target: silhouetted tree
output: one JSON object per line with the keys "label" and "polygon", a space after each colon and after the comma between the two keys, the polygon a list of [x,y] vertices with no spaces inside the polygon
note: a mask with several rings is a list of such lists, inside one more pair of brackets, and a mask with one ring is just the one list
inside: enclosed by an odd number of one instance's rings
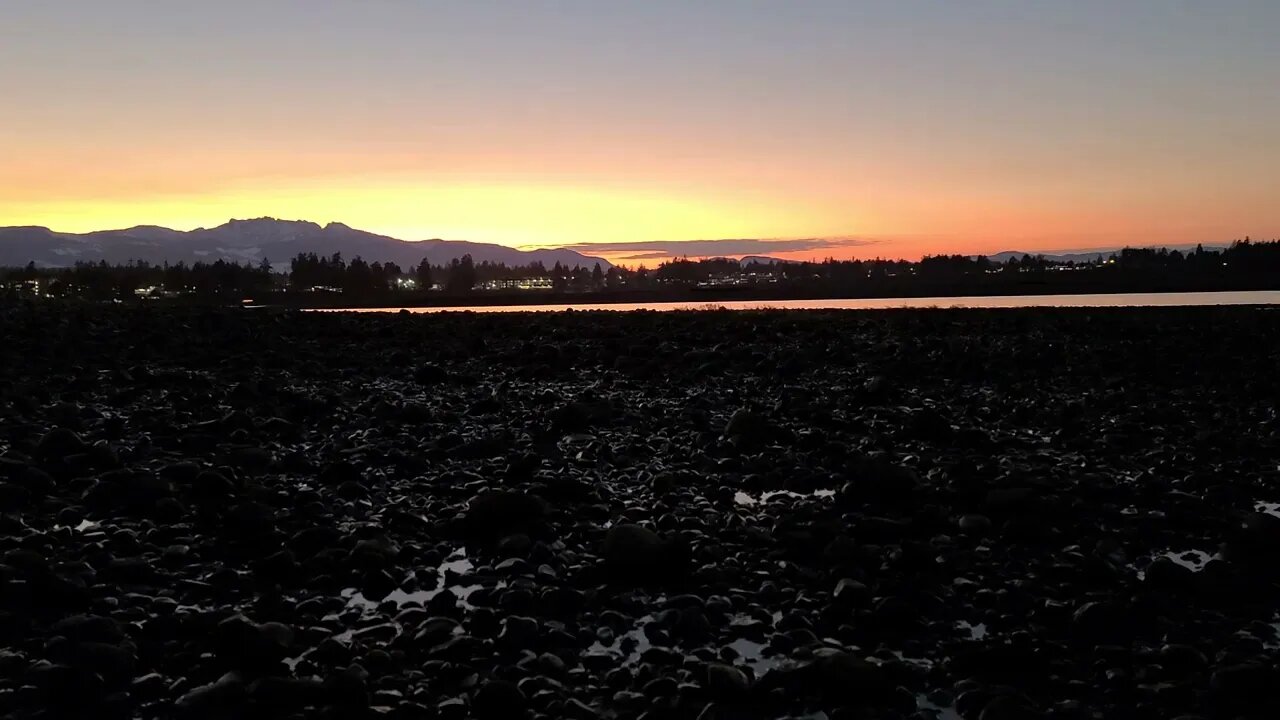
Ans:
{"label": "silhouetted tree", "polygon": [[465,254],[462,258],[451,261],[446,289],[451,292],[468,292],[473,289],[476,283],[476,269],[471,254]]}
{"label": "silhouetted tree", "polygon": [[430,262],[424,257],[415,269],[415,280],[418,287],[425,290],[431,288],[433,281],[433,277]]}

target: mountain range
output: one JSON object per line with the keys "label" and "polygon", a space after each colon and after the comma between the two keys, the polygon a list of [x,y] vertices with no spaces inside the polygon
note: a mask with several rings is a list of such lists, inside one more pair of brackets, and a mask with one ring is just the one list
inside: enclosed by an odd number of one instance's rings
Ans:
{"label": "mountain range", "polygon": [[155,264],[222,260],[257,263],[266,257],[278,271],[287,269],[289,261],[300,253],[315,253],[326,257],[339,252],[347,260],[359,256],[369,262],[393,262],[408,270],[426,257],[433,265],[443,265],[468,253],[478,263],[486,261],[513,266],[541,262],[549,268],[558,262],[567,266],[611,268],[609,261],[567,249],[520,250],[496,244],[439,240],[407,241],[354,229],[337,222],[322,226],[312,222],[263,218],[247,220],[232,220],[215,228],[180,231],[152,225],[80,234],[57,232],[45,227],[0,227],[0,267],[24,266],[32,262],[41,267],[66,267],[81,261],[116,264],[143,260]]}

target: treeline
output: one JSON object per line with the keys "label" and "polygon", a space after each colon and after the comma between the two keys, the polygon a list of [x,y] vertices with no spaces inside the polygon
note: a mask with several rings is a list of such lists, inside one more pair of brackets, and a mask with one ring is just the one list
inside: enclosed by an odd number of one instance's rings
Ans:
{"label": "treeline", "polygon": [[55,297],[73,296],[99,300],[135,298],[143,291],[148,295],[185,294],[209,297],[268,293],[283,285],[283,278],[273,272],[270,262],[265,258],[258,264],[218,261],[154,265],[146,262],[131,262],[114,266],[103,261],[97,263],[79,262],[69,268],[38,268],[32,263],[25,267],[0,270],[0,281],[10,294],[39,287],[39,294]]}
{"label": "treeline", "polygon": [[558,262],[549,270],[541,261],[522,266],[514,266],[486,261],[476,263],[470,254],[454,259],[447,265],[433,265],[425,259],[412,269],[404,270],[394,263],[368,263],[358,256],[346,262],[340,252],[327,257],[311,253],[301,253],[292,260],[288,277],[289,287],[295,290],[338,290],[351,294],[377,294],[393,291],[438,289],[452,293],[467,292],[492,281],[543,278],[551,280],[553,289],[564,291],[584,291],[621,286],[622,269],[612,268],[606,273],[598,264],[589,269],[581,266],[567,267]]}
{"label": "treeline", "polygon": [[187,295],[219,299],[253,297],[277,293],[341,292],[344,297],[372,298],[393,293],[459,295],[480,290],[510,291],[523,280],[535,280],[555,293],[680,292],[680,288],[754,288],[777,295],[818,296],[943,293],[1008,293],[1039,283],[1066,292],[1119,292],[1152,290],[1269,289],[1280,287],[1280,240],[1254,242],[1247,238],[1220,250],[1127,249],[1087,262],[1059,261],[1041,256],[1025,255],[1004,260],[958,255],[927,256],[917,262],[884,259],[749,263],[724,258],[665,261],[654,268],[545,266],[541,263],[518,266],[474,261],[470,254],[438,266],[424,260],[410,269],[395,264],[302,253],[291,260],[288,272],[276,272],[266,258],[255,264],[223,261],[154,265],[143,262],[122,264],[79,263],[69,268],[0,268],[0,286],[7,295],[73,296],[100,299]]}

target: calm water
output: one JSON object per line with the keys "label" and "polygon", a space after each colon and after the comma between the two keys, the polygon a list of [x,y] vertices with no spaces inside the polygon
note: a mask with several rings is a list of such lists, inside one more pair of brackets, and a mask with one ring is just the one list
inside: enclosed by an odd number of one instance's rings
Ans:
{"label": "calm water", "polygon": [[[821,309],[970,308],[1187,306],[1234,305],[1280,305],[1280,291],[1247,291],[1243,292],[1208,292],[1000,296],[803,300],[627,303],[478,306],[404,308],[413,313],[461,312],[554,312],[572,309],[578,311],[657,311],[721,309],[734,310],[783,309]],[[401,307],[321,310],[327,312],[398,312]]]}

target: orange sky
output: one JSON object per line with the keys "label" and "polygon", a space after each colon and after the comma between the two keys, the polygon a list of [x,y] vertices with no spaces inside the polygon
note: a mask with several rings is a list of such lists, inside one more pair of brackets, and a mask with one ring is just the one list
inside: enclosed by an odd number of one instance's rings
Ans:
{"label": "orange sky", "polygon": [[124,1],[109,8],[86,2],[52,9],[24,3],[0,29],[0,88],[7,102],[0,120],[0,225],[37,224],[71,232],[151,224],[187,229],[258,216],[338,222],[407,239],[438,237],[528,246],[731,238],[857,237],[862,244],[774,255],[797,257],[918,257],[921,253],[1042,250],[1227,241],[1235,237],[1280,235],[1277,52],[1264,31],[1280,6],[1246,4],[1233,13],[1141,0],[1122,9],[1093,1],[1029,12],[1022,3],[982,0],[962,9],[910,2],[853,4],[823,0],[793,8],[758,2],[551,3],[425,6],[394,4],[352,8],[234,2],[212,9]]}

